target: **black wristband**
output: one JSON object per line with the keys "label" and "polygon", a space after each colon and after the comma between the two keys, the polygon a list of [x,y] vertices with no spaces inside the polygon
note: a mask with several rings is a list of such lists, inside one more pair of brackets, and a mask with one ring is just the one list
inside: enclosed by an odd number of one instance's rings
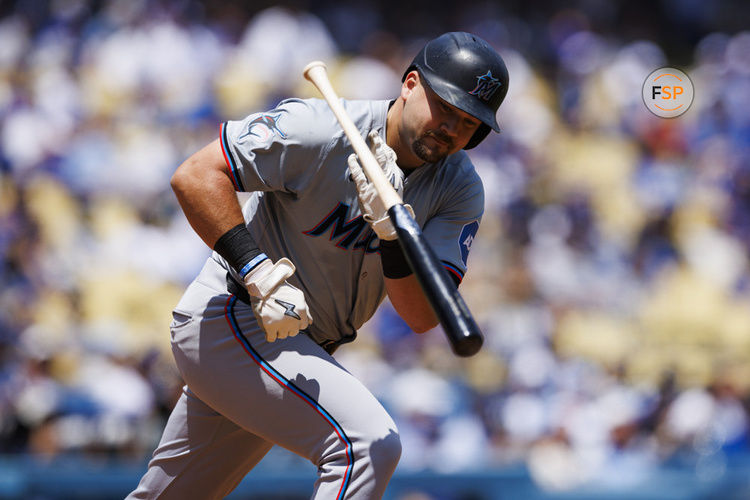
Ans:
{"label": "black wristband", "polygon": [[252,236],[248,231],[244,223],[241,223],[224,233],[217,241],[214,246],[214,250],[220,255],[243,277],[261,262],[267,258],[265,254],[261,252]]}
{"label": "black wristband", "polygon": [[398,240],[381,240],[379,248],[383,273],[386,278],[395,279],[402,278],[411,275],[413,272],[406,259]]}

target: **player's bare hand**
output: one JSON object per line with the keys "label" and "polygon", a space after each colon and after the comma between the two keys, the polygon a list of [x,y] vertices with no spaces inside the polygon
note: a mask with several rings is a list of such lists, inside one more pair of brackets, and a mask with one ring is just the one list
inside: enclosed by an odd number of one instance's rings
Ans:
{"label": "player's bare hand", "polygon": [[[398,238],[384,205],[376,190],[365,174],[355,154],[348,156],[348,164],[351,177],[357,187],[359,204],[363,217],[371,226],[381,240],[392,240]],[[388,178],[401,197],[403,193],[404,174],[396,163],[397,158],[395,152],[384,142],[376,131],[371,131],[368,136],[370,140],[370,149]],[[413,211],[410,206],[406,205],[409,210],[413,215]]]}
{"label": "player's bare hand", "polygon": [[303,292],[286,281],[295,271],[294,265],[285,257],[274,263],[267,260],[258,265],[255,269],[246,276],[244,281],[249,293],[254,313],[265,333],[267,341],[271,342],[291,336],[295,336],[299,331],[308,327],[313,321],[308,309]]}

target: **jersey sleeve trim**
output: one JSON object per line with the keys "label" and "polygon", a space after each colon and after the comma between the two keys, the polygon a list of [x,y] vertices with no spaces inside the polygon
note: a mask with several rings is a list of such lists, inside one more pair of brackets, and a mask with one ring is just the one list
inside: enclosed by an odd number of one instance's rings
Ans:
{"label": "jersey sleeve trim", "polygon": [[453,265],[445,261],[442,262],[443,267],[457,280],[457,285],[462,281],[464,274],[460,269]]}
{"label": "jersey sleeve trim", "polygon": [[240,179],[236,163],[230,152],[227,136],[227,124],[225,122],[221,124],[220,138],[221,148],[227,165],[230,169],[230,176],[236,191],[245,191],[244,185]]}

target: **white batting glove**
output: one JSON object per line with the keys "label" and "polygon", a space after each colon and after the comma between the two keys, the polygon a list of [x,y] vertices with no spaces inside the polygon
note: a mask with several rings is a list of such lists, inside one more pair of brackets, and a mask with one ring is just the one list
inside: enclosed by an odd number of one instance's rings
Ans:
{"label": "white batting glove", "polygon": [[265,260],[244,277],[244,282],[249,294],[254,313],[265,333],[268,342],[293,336],[313,322],[306,303],[303,292],[286,281],[296,270],[294,265],[285,257],[273,264],[269,258]]}
{"label": "white batting glove", "polygon": [[[360,210],[363,215],[364,220],[368,222],[375,232],[380,240],[396,240],[397,235],[388,215],[385,207],[374,186],[367,178],[357,159],[357,155],[353,154],[348,157],[348,164],[351,177],[357,187]],[[396,163],[397,159],[396,154],[380,137],[376,130],[369,132],[370,149],[399,196],[403,195],[404,174]],[[414,213],[410,205],[405,205],[413,217]]]}

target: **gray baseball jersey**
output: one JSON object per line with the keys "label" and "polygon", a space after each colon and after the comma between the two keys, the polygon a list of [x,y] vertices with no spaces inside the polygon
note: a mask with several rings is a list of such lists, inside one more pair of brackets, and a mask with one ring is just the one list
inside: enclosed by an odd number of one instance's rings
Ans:
{"label": "gray baseball jersey", "polygon": [[[243,209],[248,228],[264,252],[273,260],[288,256],[298,269],[291,282],[303,290],[314,321],[308,331],[316,342],[350,340],[362,324],[370,318],[386,294],[377,249],[378,239],[360,214],[355,184],[349,180],[346,159],[352,152],[351,145],[326,103],[316,99],[305,100],[291,99],[283,102],[273,111],[251,115],[242,121],[226,122],[221,132],[223,150],[237,190],[255,192]],[[483,211],[483,189],[481,181],[465,153],[461,151],[440,162],[415,169],[405,180],[403,200],[411,205],[426,238],[448,271],[460,281],[466,271],[466,260]],[[371,130],[378,130],[384,140],[388,101],[342,101],[346,110],[364,137]],[[216,253],[213,257],[233,271]]]}
{"label": "gray baseball jersey", "polygon": [[[174,310],[171,330],[174,358],[186,385],[173,410],[147,471],[128,499],[224,499],[275,444],[308,458],[317,467],[318,477],[311,497],[317,500],[368,500],[381,498],[401,454],[401,443],[395,423],[370,391],[319,345],[351,340],[385,297],[377,238],[359,212],[356,187],[349,179],[346,159],[352,149],[325,102],[317,100],[287,100],[271,111],[221,126],[221,144],[236,190],[253,192],[243,209],[247,226],[263,251],[274,261],[287,256],[298,268],[290,281],[302,290],[314,320],[307,333],[268,343],[250,307],[228,290],[227,273],[237,275],[218,254],[211,255]],[[460,280],[466,270],[466,260],[482,214],[484,188],[463,151],[443,161],[415,169],[405,180],[404,200],[413,207],[424,234],[447,270]],[[376,128],[384,138],[388,101],[347,101],[343,104],[363,135]]]}

